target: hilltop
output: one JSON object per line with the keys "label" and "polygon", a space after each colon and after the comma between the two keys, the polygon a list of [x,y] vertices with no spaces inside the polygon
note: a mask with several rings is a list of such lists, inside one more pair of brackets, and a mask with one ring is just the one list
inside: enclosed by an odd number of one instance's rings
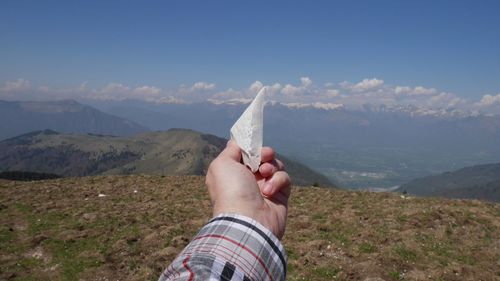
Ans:
{"label": "hilltop", "polygon": [[[62,176],[83,176],[105,174],[143,174],[166,175],[205,175],[209,164],[225,147],[227,140],[211,135],[184,129],[172,129],[168,131],[149,132],[127,137],[120,137],[90,134],[63,134],[48,130],[34,132],[9,139],[0,142],[0,171],[24,171],[56,174]],[[278,155],[279,159],[283,161],[296,184],[303,185],[312,185],[316,183],[323,185],[333,185],[330,181],[324,176],[299,163]]]}
{"label": "hilltop", "polygon": [[415,179],[395,190],[403,193],[403,191],[420,196],[439,196],[451,198],[470,198],[500,202],[500,163],[488,164],[466,167],[456,171]]}
{"label": "hilltop", "polygon": [[[204,185],[204,178],[197,176],[157,176],[134,175],[130,176],[102,176],[27,182],[0,181],[0,280],[154,280],[179,252],[196,232],[210,217],[210,204]],[[438,280],[498,280],[500,273],[498,262],[500,258],[500,205],[473,200],[454,200],[406,197],[390,193],[355,192],[335,189],[294,187],[290,201],[288,227],[283,241],[289,257],[287,280],[370,280]]]}

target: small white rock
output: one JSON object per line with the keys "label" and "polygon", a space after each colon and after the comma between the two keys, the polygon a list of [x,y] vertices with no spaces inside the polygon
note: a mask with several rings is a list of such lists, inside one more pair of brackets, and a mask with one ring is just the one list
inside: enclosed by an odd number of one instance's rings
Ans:
{"label": "small white rock", "polygon": [[100,193],[99,192],[98,197],[106,197],[107,195]]}

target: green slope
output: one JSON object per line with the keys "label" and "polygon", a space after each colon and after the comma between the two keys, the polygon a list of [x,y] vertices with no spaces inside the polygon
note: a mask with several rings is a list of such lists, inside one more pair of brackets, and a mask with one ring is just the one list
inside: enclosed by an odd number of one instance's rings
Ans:
{"label": "green slope", "polygon": [[[164,175],[204,175],[210,163],[220,152],[225,146],[226,140],[215,136],[184,129],[173,129],[168,131],[150,132],[128,137],[121,137],[93,135],[60,134],[53,131],[39,131],[23,135],[0,142],[0,171],[24,171],[50,173],[66,176],[82,176],[104,174],[141,174]],[[295,184],[300,185],[311,185],[316,182],[322,185],[332,185],[326,177],[313,171],[304,165],[279,156],[283,161]]]}
{"label": "green slope", "polygon": [[487,164],[468,167],[452,172],[448,172],[437,175],[416,179],[408,183],[403,185],[397,190],[401,192],[405,191],[412,194],[423,196],[440,196],[452,198],[474,198],[500,202],[500,163],[495,164]]}

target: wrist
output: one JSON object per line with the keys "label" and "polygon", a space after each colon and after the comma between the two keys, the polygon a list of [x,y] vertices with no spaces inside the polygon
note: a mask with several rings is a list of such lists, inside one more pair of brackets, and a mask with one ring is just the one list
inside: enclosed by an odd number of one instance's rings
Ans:
{"label": "wrist", "polygon": [[280,240],[283,236],[285,227],[279,219],[276,218],[275,220],[271,219],[270,216],[273,212],[270,210],[265,211],[265,210],[246,209],[238,208],[228,208],[220,209],[214,208],[213,214],[213,218],[219,217],[227,215],[236,216],[241,216],[251,220],[258,223],[259,225],[267,230]]}
{"label": "wrist", "polygon": [[247,222],[247,226],[253,229],[256,228],[265,233],[268,235],[270,235],[273,239],[280,240],[276,234],[276,233],[269,224],[265,224],[266,221],[261,219],[259,221],[257,218],[243,214],[240,212],[235,212],[228,211],[216,214],[211,218],[210,222],[217,220],[224,217],[228,217],[241,220]]}

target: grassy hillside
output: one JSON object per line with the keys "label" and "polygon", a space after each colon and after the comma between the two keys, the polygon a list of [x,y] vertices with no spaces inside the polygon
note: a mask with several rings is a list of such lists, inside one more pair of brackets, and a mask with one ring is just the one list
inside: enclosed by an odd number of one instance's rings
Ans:
{"label": "grassy hillside", "polygon": [[[33,182],[0,181],[0,280],[154,280],[205,222],[210,218],[210,205],[204,185],[204,178],[195,176],[106,176],[62,179]],[[333,189],[295,187],[291,198],[287,232],[283,242],[288,252],[289,262],[288,280],[364,280],[368,278],[382,278],[378,280],[498,280],[500,276],[499,262],[500,258],[500,205],[476,201],[401,197],[395,194],[345,191]]]}
{"label": "grassy hillside", "polygon": [[[51,173],[63,176],[83,176],[103,174],[111,175],[116,174],[188,175],[204,175],[210,163],[221,151],[225,147],[227,140],[210,135],[190,130],[180,129],[172,129],[168,131],[149,132],[128,137],[120,137],[97,135],[60,134],[50,130],[34,132],[9,139],[0,142],[0,171],[24,171],[46,173]],[[324,176],[301,164],[280,156],[297,185],[312,185],[316,183],[323,185],[331,185],[330,181]]]}
{"label": "grassy hillside", "polygon": [[492,201],[496,202],[500,202],[500,163],[495,164],[487,164],[468,167],[452,172],[448,172],[437,175],[419,178],[401,186],[397,191],[405,191],[409,193],[421,196],[439,196],[451,198],[472,198]]}

